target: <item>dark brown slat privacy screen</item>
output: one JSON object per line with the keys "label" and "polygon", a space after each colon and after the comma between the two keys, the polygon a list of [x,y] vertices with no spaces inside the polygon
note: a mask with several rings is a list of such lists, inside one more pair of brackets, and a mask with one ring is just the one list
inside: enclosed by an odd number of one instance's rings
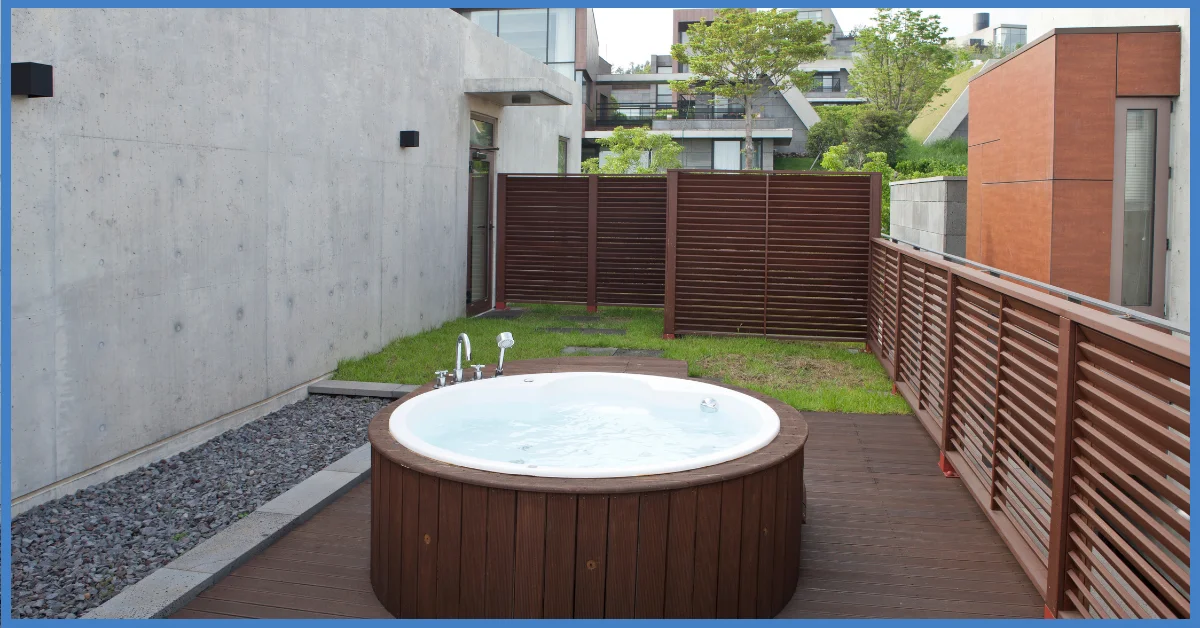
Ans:
{"label": "dark brown slat privacy screen", "polygon": [[880,239],[873,240],[868,344],[943,452],[943,470],[960,476],[1046,600],[1051,615],[1130,618],[1190,617],[1190,349],[1187,341]]}
{"label": "dark brown slat privacy screen", "polygon": [[666,214],[666,176],[619,176],[576,175],[558,176],[501,174],[499,178],[497,301],[563,303],[598,305],[663,306]]}
{"label": "dark brown slat privacy screen", "polygon": [[672,171],[668,173],[668,227],[666,295],[664,333],[668,337],[679,334],[742,334],[863,341],[866,331],[868,255],[870,236],[878,234],[881,177],[875,173],[818,175],[783,172],[718,172]]}

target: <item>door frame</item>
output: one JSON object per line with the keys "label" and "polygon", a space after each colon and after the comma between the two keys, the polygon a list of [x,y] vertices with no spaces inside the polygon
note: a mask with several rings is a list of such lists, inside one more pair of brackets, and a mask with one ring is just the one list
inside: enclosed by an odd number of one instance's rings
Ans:
{"label": "door frame", "polygon": [[[467,243],[466,284],[474,296],[474,287],[471,282],[472,274],[472,246],[474,228],[472,224],[472,210],[473,192],[471,166],[472,161],[485,161],[489,163],[488,176],[488,197],[486,201],[485,250],[484,259],[487,266],[482,287],[483,297],[475,301],[466,303],[466,315],[472,316],[485,312],[493,308],[494,243],[495,217],[494,211],[496,174],[495,143],[497,119],[487,115],[471,112],[469,120],[477,120],[489,123],[493,126],[493,146],[484,147],[469,143],[468,149],[467,188]],[[484,159],[475,159],[477,154]]]}
{"label": "door frame", "polygon": [[1121,305],[1123,273],[1124,199],[1127,111],[1133,109],[1156,109],[1155,186],[1153,212],[1153,252],[1151,260],[1151,306],[1122,306],[1158,317],[1164,316],[1165,294],[1167,219],[1168,215],[1169,157],[1171,98],[1116,98],[1115,111],[1112,216],[1110,259],[1110,302]]}

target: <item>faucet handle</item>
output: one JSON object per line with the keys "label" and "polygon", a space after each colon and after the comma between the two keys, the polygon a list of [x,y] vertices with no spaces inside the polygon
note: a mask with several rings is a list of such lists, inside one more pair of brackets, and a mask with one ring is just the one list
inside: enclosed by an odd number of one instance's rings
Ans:
{"label": "faucet handle", "polygon": [[472,364],[471,367],[475,370],[473,380],[477,381],[483,379],[483,370],[486,365],[482,364]]}
{"label": "faucet handle", "polygon": [[433,388],[441,388],[446,386],[446,377],[450,371],[447,370],[439,370],[435,371],[436,381]]}

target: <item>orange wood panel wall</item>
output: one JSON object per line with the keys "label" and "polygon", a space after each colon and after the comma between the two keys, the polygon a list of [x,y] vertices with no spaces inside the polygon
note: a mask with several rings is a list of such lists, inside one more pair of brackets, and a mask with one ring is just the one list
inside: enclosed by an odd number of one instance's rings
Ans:
{"label": "orange wood panel wall", "polygon": [[1072,29],[1036,42],[970,82],[968,157],[967,258],[1098,298],[1108,299],[1113,186],[1116,98],[1179,95],[1180,32],[1117,32],[1111,29]]}

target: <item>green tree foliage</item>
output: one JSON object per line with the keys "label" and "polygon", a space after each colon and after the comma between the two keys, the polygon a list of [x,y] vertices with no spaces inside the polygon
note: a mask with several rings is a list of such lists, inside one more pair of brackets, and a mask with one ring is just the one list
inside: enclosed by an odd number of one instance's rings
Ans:
{"label": "green tree foliage", "polygon": [[[669,169],[682,167],[679,157],[683,147],[665,133],[653,133],[642,127],[616,127],[610,136],[596,141],[611,152],[606,158],[602,167],[598,158],[593,158],[583,161],[581,168],[584,173],[594,174],[642,174],[661,173]],[[647,152],[649,156],[648,163],[643,163]]]}
{"label": "green tree foliage", "polygon": [[902,126],[907,126],[933,97],[945,91],[944,81],[965,69],[968,55],[966,51],[949,46],[944,36],[947,31],[937,15],[926,16],[916,9],[877,9],[872,25],[858,29],[855,50],[860,55],[848,77],[854,93],[868,98],[874,107],[898,113],[903,121]]}
{"label": "green tree foliage", "polygon": [[799,64],[823,58],[826,52],[825,38],[833,27],[822,22],[798,19],[796,11],[736,9],[718,9],[715,21],[692,24],[688,30],[689,43],[672,45],[672,57],[681,63],[687,63],[691,72],[701,78],[695,80],[671,81],[672,90],[682,94],[711,93],[741,103],[747,113],[745,117],[744,168],[751,169],[754,163],[753,122],[754,100],[770,90],[783,91],[795,86],[803,91],[811,85],[812,75],[798,69]]}
{"label": "green tree foliage", "polygon": [[883,153],[894,160],[904,146],[907,137],[906,124],[898,112],[872,109],[857,118],[849,127],[846,139],[854,159],[861,162],[867,160],[872,153]]}
{"label": "green tree foliage", "polygon": [[650,61],[645,62],[640,64],[636,64],[632,61],[625,66],[617,66],[612,68],[612,74],[648,74],[652,73]]}
{"label": "green tree foliage", "polygon": [[868,105],[822,105],[814,108],[821,119],[809,129],[806,143],[806,152],[815,158],[822,155],[829,147],[847,143],[849,127],[868,109]]}

